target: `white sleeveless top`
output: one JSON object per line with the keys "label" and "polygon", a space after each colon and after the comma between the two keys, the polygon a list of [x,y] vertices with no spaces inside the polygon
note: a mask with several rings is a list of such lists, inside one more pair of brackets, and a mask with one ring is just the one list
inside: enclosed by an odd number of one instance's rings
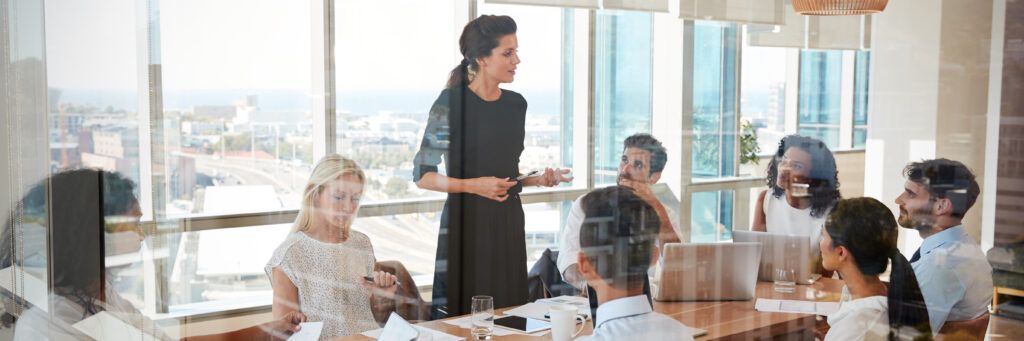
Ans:
{"label": "white sleeveless top", "polygon": [[766,220],[766,232],[791,235],[810,236],[812,245],[816,247],[821,230],[830,210],[826,210],[819,219],[811,216],[811,208],[801,209],[794,208],[786,201],[784,195],[777,198],[772,195],[771,189],[764,194],[763,207]]}
{"label": "white sleeveless top", "polygon": [[298,290],[299,309],[310,322],[323,321],[324,325],[320,337],[325,339],[355,334],[379,328],[372,314],[370,299],[370,294],[361,286],[362,278],[372,271],[375,261],[372,246],[368,237],[361,233],[353,230],[346,241],[338,244],[321,242],[310,237],[303,232],[296,232],[289,234],[285,241],[276,249],[265,268],[268,277],[272,277],[272,268],[280,268]]}

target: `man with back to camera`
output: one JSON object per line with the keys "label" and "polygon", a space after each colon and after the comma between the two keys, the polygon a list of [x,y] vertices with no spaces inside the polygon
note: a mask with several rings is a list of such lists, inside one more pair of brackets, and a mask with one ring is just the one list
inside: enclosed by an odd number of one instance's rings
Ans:
{"label": "man with back to camera", "polygon": [[[680,242],[681,232],[677,214],[669,207],[660,202],[650,187],[658,182],[667,162],[667,153],[660,141],[648,134],[639,133],[625,138],[623,151],[618,171],[618,185],[632,188],[635,194],[654,209],[660,221],[669,223],[661,225],[659,233],[659,245],[670,242]],[[564,281],[580,290],[583,281],[579,274],[576,254],[580,249],[579,235],[584,216],[581,202],[585,194],[573,202],[565,226],[561,232],[557,265]]]}
{"label": "man with back to camera", "polygon": [[662,230],[656,210],[643,199],[636,195],[634,189],[624,186],[613,186],[589,192],[580,199],[584,219],[579,230],[580,251],[575,253],[579,273],[594,290],[599,306],[595,317],[593,334],[581,338],[581,340],[621,340],[628,339],[651,340],[692,340],[692,335],[685,325],[667,316],[653,311],[648,298],[642,293],[656,245]]}
{"label": "man with back to camera", "polygon": [[900,209],[899,224],[906,228],[917,230],[923,240],[921,246],[910,259],[927,305],[932,332],[937,334],[946,321],[961,321],[975,319],[988,312],[988,306],[992,299],[992,270],[978,243],[971,238],[962,224],[963,217],[975,202],[981,191],[973,173],[961,162],[945,159],[932,159],[908,164],[903,173],[907,179],[904,190],[895,200]]}

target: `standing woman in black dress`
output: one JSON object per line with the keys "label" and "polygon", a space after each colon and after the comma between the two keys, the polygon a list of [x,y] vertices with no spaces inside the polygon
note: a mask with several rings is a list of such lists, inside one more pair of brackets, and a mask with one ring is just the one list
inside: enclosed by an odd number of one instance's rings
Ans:
{"label": "standing woman in black dress", "polygon": [[[451,72],[447,85],[430,109],[427,125],[420,148],[414,159],[414,180],[419,188],[448,193],[441,219],[433,286],[432,319],[469,313],[472,295],[493,296],[495,308],[524,304],[528,298],[524,220],[523,208],[518,194],[524,186],[554,186],[572,179],[566,176],[569,170],[547,168],[541,175],[518,181],[520,155],[524,149],[526,101],[519,93],[499,88],[499,83],[512,83],[519,60],[517,50],[516,24],[511,17],[485,15],[467,23],[459,40],[463,60]],[[446,175],[437,172],[443,157]]]}

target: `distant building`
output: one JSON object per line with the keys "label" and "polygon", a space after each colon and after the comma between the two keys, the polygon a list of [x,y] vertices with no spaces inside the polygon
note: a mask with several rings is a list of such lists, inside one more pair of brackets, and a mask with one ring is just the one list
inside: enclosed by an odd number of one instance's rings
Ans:
{"label": "distant building", "polygon": [[90,152],[82,152],[81,161],[84,166],[118,172],[123,174],[139,184],[140,175],[139,144],[138,131],[136,127],[122,124],[100,127],[91,131],[92,148]]}
{"label": "distant building", "polygon": [[204,106],[195,106],[193,109],[193,114],[200,117],[217,119],[215,118],[227,119],[235,117],[236,111],[235,106],[213,105],[206,105]]}
{"label": "distant building", "polygon": [[181,124],[181,133],[186,136],[219,135],[225,131],[225,126],[223,122],[213,122],[191,121],[183,121]]}
{"label": "distant building", "polygon": [[57,113],[51,113],[49,121],[49,131],[53,134],[63,134],[73,136],[77,136],[82,129],[85,121],[85,115],[78,113],[67,113],[63,114]]}
{"label": "distant building", "polygon": [[785,108],[785,82],[777,82],[769,86],[770,94],[768,100],[768,105],[765,114],[765,118],[769,126],[773,128],[784,128],[779,130],[784,130]]}
{"label": "distant building", "polygon": [[191,200],[193,197],[193,192],[197,185],[197,176],[196,172],[195,159],[192,157],[181,155],[175,155],[169,158],[170,162],[170,190],[172,198],[178,199]]}

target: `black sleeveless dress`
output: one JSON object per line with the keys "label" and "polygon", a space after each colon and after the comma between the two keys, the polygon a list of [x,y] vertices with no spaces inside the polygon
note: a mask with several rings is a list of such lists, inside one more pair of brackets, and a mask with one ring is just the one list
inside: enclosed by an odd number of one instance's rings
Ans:
{"label": "black sleeveless dress", "polygon": [[[510,196],[505,202],[497,202],[474,194],[464,193],[449,194],[441,218],[433,286],[432,319],[461,315],[470,313],[471,297],[475,295],[486,295],[494,297],[494,309],[525,304],[528,298],[524,221],[522,204],[518,195],[522,185],[518,185],[509,190]],[[414,181],[419,181],[424,174],[437,171],[443,157],[447,176],[460,179],[468,179],[489,176],[500,178],[514,178],[520,174],[518,167],[521,153],[524,149],[526,101],[519,93],[503,89],[500,99],[486,102],[464,86],[457,88],[443,90],[431,108],[421,146],[414,159]]]}

